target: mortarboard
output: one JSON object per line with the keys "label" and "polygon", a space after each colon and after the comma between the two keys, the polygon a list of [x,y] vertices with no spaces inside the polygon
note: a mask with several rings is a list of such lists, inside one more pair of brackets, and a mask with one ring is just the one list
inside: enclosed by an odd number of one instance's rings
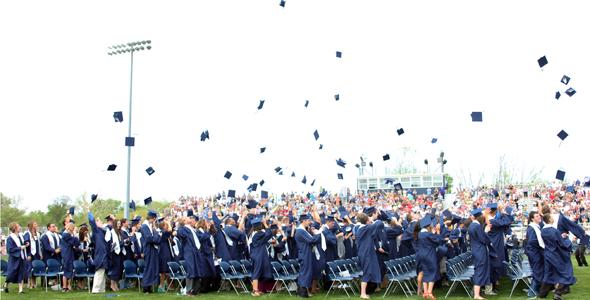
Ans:
{"label": "mortarboard", "polygon": [[242,176],[242,179],[245,181],[247,181],[249,177],[245,174]]}
{"label": "mortarboard", "polygon": [[231,178],[232,174],[230,171],[226,171],[225,176],[224,174],[224,178],[229,179]]}
{"label": "mortarboard", "polygon": [[343,174],[342,173],[338,173],[337,176],[338,179],[343,180]]}
{"label": "mortarboard", "polygon": [[482,122],[482,112],[472,112],[471,114],[472,122]]}
{"label": "mortarboard", "polygon": [[453,218],[453,214],[447,209],[442,212],[442,217],[443,215],[444,219],[451,219]]}
{"label": "mortarboard", "polygon": [[152,197],[147,197],[149,198],[144,199],[144,204],[146,205],[150,205],[148,204],[152,203]]}
{"label": "mortarboard", "polygon": [[260,151],[261,154],[265,152],[266,151],[266,147],[262,147],[261,146]]}
{"label": "mortarboard", "polygon": [[489,203],[485,206],[487,207],[485,208],[496,209],[498,208],[498,204],[494,202],[495,203]]}
{"label": "mortarboard", "polygon": [[121,111],[117,111],[113,113],[113,117],[116,123],[117,122],[123,122],[123,113]]}
{"label": "mortarboard", "polygon": [[385,180],[385,184],[393,184],[394,182],[395,181],[391,178],[386,178]]}
{"label": "mortarboard", "polygon": [[299,221],[303,221],[311,219],[311,217],[307,214],[303,214],[299,216]]}
{"label": "mortarboard", "polygon": [[424,161],[424,164],[428,165],[426,164],[428,164],[428,160],[426,158]]}
{"label": "mortarboard", "polygon": [[430,215],[428,213],[427,215],[423,217],[420,221],[420,228],[425,228],[432,225],[432,219]]}
{"label": "mortarboard", "polygon": [[539,67],[542,68],[548,63],[548,61],[546,57],[547,56],[544,56],[538,59],[538,61]]}
{"label": "mortarboard", "polygon": [[296,175],[294,171],[293,171],[291,175],[291,177],[296,177]]}
{"label": "mortarboard", "polygon": [[137,225],[140,221],[142,219],[137,219],[135,218],[131,220],[131,226],[133,226]]}
{"label": "mortarboard", "polygon": [[130,200],[132,201],[129,203],[129,208],[134,211],[136,210],[136,206],[134,200]]}
{"label": "mortarboard", "polygon": [[311,184],[311,186],[314,186],[316,179],[314,179]]}
{"label": "mortarboard", "polygon": [[570,77],[566,76],[568,75],[563,75],[562,79],[561,80],[562,83],[566,85],[568,85],[569,81],[570,81]]}
{"label": "mortarboard", "polygon": [[437,142],[437,138],[432,138],[431,143],[434,144]]}
{"label": "mortarboard", "polygon": [[98,195],[96,194],[92,194],[91,197],[91,203],[92,203],[97,200]]}
{"label": "mortarboard", "polygon": [[268,199],[268,192],[263,190],[261,192],[261,199]]}
{"label": "mortarboard", "polygon": [[256,217],[252,219],[251,219],[250,223],[252,226],[256,226],[262,224],[262,218],[258,216]]}
{"label": "mortarboard", "polygon": [[317,130],[315,130],[313,134],[316,141],[319,139],[319,134]]}
{"label": "mortarboard", "polygon": [[528,191],[524,191],[523,194],[524,197],[528,197]]}
{"label": "mortarboard", "polygon": [[206,130],[202,132],[200,138],[200,139],[202,142],[206,140],[207,139],[209,139],[209,134],[208,130]]}
{"label": "mortarboard", "polygon": [[336,51],[336,56],[337,58],[341,58],[342,56],[342,52],[340,51]]}
{"label": "mortarboard", "polygon": [[246,203],[246,208],[249,209],[253,209],[257,207],[258,203],[257,201],[253,200],[248,200],[247,205]]}
{"label": "mortarboard", "polygon": [[390,159],[390,155],[389,154],[385,154],[384,156],[383,154],[383,161],[386,161]]}
{"label": "mortarboard", "polygon": [[133,147],[135,144],[135,138],[133,137],[125,137],[125,146]]}
{"label": "mortarboard", "polygon": [[565,92],[568,96],[572,97],[576,92],[575,89],[574,89],[570,87],[571,88],[568,88]]}
{"label": "mortarboard", "polygon": [[373,215],[376,211],[375,207],[371,206],[370,207],[366,207],[363,209],[363,213],[367,214],[369,216]]}
{"label": "mortarboard", "polygon": [[75,213],[75,207],[70,207],[69,209],[69,213],[72,217]]}
{"label": "mortarboard", "polygon": [[263,107],[265,100],[260,100],[259,104],[257,108],[259,110],[261,110]]}
{"label": "mortarboard", "polygon": [[249,192],[256,191],[258,186],[258,184],[256,183],[252,183],[248,188],[248,190]]}
{"label": "mortarboard", "polygon": [[505,212],[506,210],[506,214],[511,215],[512,215],[513,209],[511,206],[507,206],[509,207],[506,207]]}
{"label": "mortarboard", "polygon": [[146,173],[150,176],[155,173],[155,171],[151,166],[146,169]]}
{"label": "mortarboard", "polygon": [[325,218],[327,222],[328,221],[336,221],[334,216],[332,215],[330,215]]}
{"label": "mortarboard", "polygon": [[262,179],[259,183],[260,186],[262,187],[264,185],[265,181],[263,180]]}
{"label": "mortarboard", "polygon": [[323,144],[320,144],[319,146],[319,150],[322,150],[323,148]]}
{"label": "mortarboard", "polygon": [[147,217],[150,218],[157,218],[157,213],[153,210],[150,209],[147,214]]}
{"label": "mortarboard", "polygon": [[334,97],[336,101],[339,101],[339,97],[340,99],[339,94],[335,94]]}
{"label": "mortarboard", "polygon": [[282,175],[283,175],[283,171],[281,171],[277,174]]}
{"label": "mortarboard", "polygon": [[193,210],[189,209],[188,211],[187,209],[187,217],[190,217],[194,215],[194,214]]}
{"label": "mortarboard", "polygon": [[394,188],[396,191],[401,190],[403,190],[403,188],[401,183],[396,183],[394,186]]}
{"label": "mortarboard", "polygon": [[371,162],[369,162],[369,166],[372,167],[373,167],[373,163]]}
{"label": "mortarboard", "polygon": [[556,174],[556,179],[563,181],[565,176],[565,171],[559,170],[558,170]]}
{"label": "mortarboard", "polygon": [[273,170],[277,173],[279,172],[283,169],[281,167],[277,167]]}
{"label": "mortarboard", "polygon": [[280,2],[280,6],[282,7],[286,7],[285,6],[286,1],[285,0],[281,0]]}
{"label": "mortarboard", "polygon": [[309,100],[305,100],[305,105],[303,105],[307,108],[309,104]]}
{"label": "mortarboard", "polygon": [[115,170],[117,166],[116,164],[111,164],[107,167],[107,171],[115,171]]}
{"label": "mortarboard", "polygon": [[561,98],[561,94],[558,90],[555,95],[555,99],[558,100],[559,100],[560,96]]}
{"label": "mortarboard", "polygon": [[572,185],[568,186],[567,185],[566,191],[569,193],[574,193],[574,186]]}
{"label": "mortarboard", "polygon": [[399,128],[398,130],[397,128],[397,132],[398,136],[402,136],[400,135],[404,134],[404,129],[403,128]]}
{"label": "mortarboard", "polygon": [[356,168],[360,168],[360,164],[356,163],[358,164],[355,164],[355,166]]}
{"label": "mortarboard", "polygon": [[270,229],[273,230],[277,230],[278,229],[278,225],[276,224],[272,224],[271,226],[270,224]]}
{"label": "mortarboard", "polygon": [[227,198],[228,197],[235,198],[235,195],[236,191],[234,190],[228,190]]}
{"label": "mortarboard", "polygon": [[561,130],[557,135],[562,141],[566,139],[565,138],[569,137],[568,136],[568,133],[563,130]]}
{"label": "mortarboard", "polygon": [[337,160],[336,161],[337,165],[341,167],[345,168],[346,162],[344,161],[340,158]]}
{"label": "mortarboard", "polygon": [[480,208],[476,208],[472,210],[471,209],[471,213],[470,211],[471,215],[473,215],[475,217],[477,217],[482,214],[482,209]]}
{"label": "mortarboard", "polygon": [[304,184],[306,184],[307,180],[305,174],[301,182]]}

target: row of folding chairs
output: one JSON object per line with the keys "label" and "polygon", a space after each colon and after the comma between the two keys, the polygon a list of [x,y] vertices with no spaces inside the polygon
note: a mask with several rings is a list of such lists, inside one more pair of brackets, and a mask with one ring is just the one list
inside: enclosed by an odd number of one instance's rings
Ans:
{"label": "row of folding chairs", "polygon": [[473,258],[470,252],[466,252],[461,254],[446,261],[446,265],[448,280],[451,281],[451,285],[445,297],[445,300],[453,290],[460,284],[468,295],[472,298],[471,289],[471,280],[474,274],[473,262]]}
{"label": "row of folding chairs", "polygon": [[49,259],[45,262],[41,260],[32,260],[32,266],[31,275],[37,277],[41,277],[45,279],[45,283],[46,293],[48,290],[48,279],[52,278],[56,278],[59,286],[61,287],[61,277],[63,274],[61,263],[55,259]]}
{"label": "row of folding chairs", "polygon": [[386,273],[389,283],[383,296],[384,297],[391,293],[394,293],[398,287],[400,288],[406,297],[411,295],[416,292],[417,285],[416,260],[416,254],[404,257],[387,261],[384,262],[386,267]]}
{"label": "row of folding chairs", "polygon": [[517,286],[519,282],[524,282],[528,289],[531,290],[532,278],[532,270],[527,260],[523,260],[523,252],[522,248],[514,248],[510,250],[509,262],[504,261],[503,263],[506,268],[506,273],[509,278],[513,281],[513,284],[509,298],[511,298],[513,293]]}

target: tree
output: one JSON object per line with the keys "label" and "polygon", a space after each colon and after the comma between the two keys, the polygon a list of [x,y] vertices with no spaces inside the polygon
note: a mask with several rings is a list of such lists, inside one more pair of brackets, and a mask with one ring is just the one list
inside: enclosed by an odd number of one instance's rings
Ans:
{"label": "tree", "polygon": [[68,211],[71,206],[72,202],[71,198],[67,196],[61,196],[53,200],[52,204],[48,205],[48,210],[46,214],[47,219],[47,223],[52,223],[56,224],[58,228],[62,228],[64,219]]}
{"label": "tree", "polygon": [[25,211],[18,208],[19,200],[15,198],[10,198],[6,196],[2,193],[0,193],[0,227],[6,227],[12,222],[16,222],[22,224],[24,219]]}

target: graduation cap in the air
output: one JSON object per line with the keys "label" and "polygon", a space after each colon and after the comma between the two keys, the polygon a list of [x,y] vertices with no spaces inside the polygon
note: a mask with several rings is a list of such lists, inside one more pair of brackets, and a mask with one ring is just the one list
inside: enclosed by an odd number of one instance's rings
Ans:
{"label": "graduation cap in the air", "polygon": [[339,94],[335,94],[334,97],[336,101],[339,101],[340,97]]}
{"label": "graduation cap in the air", "polygon": [[405,132],[403,128],[399,128],[398,130],[397,128],[397,132],[398,136],[401,136]]}
{"label": "graduation cap in the air", "polygon": [[420,221],[420,228],[425,228],[432,225],[432,218],[428,213],[427,215],[423,217]]}
{"label": "graduation cap in the air", "polygon": [[117,122],[123,122],[123,113],[121,111],[117,111],[113,113],[113,117],[116,123]]}
{"label": "graduation cap in the air", "polygon": [[390,155],[389,154],[385,154],[384,156],[383,154],[383,161],[386,161],[390,159]]}
{"label": "graduation cap in the air", "polygon": [[559,170],[558,170],[556,174],[556,179],[563,181],[565,176],[565,171]]}
{"label": "graduation cap in the air", "polygon": [[146,173],[150,176],[155,173],[155,171],[151,166],[146,169]]}
{"label": "graduation cap in the air", "polygon": [[133,147],[135,144],[135,138],[133,137],[125,137],[125,146]]}
{"label": "graduation cap in the air", "polygon": [[403,190],[402,184],[400,183],[396,183],[394,186],[394,188],[396,191]]}
{"label": "graduation cap in the air", "polygon": [[253,200],[248,200],[247,205],[246,203],[246,208],[249,209],[253,209],[257,207],[258,203],[257,201]]}
{"label": "graduation cap in the air", "polygon": [[282,169],[280,166],[278,167],[277,167],[273,170],[277,173],[280,172]]}
{"label": "graduation cap in the air", "polygon": [[339,180],[343,180],[343,174],[342,173],[338,173],[337,176],[337,177]]}
{"label": "graduation cap in the air", "polygon": [[242,176],[242,179],[245,181],[247,181],[249,177],[245,174]]}
{"label": "graduation cap in the air", "polygon": [[393,184],[394,182],[395,181],[391,178],[386,178],[385,180],[385,184]]}
{"label": "graduation cap in the air", "polygon": [[432,138],[431,143],[434,144],[437,142],[437,138]]}
{"label": "graduation cap in the air", "polygon": [[323,148],[323,144],[320,144],[319,146],[319,150],[322,150]]}
{"label": "graduation cap in the air", "polygon": [[561,130],[557,135],[562,141],[566,139],[565,138],[569,137],[568,136],[568,133],[563,130]]}
{"label": "graduation cap in the air", "polygon": [[564,92],[570,97],[571,97],[576,93],[575,89],[574,89],[570,87],[571,88],[569,88]]}
{"label": "graduation cap in the air", "polygon": [[555,99],[558,100],[559,100],[560,96],[561,98],[561,94],[558,90],[555,95]]}
{"label": "graduation cap in the air", "polygon": [[116,164],[111,164],[107,167],[107,171],[115,171],[117,166]]}
{"label": "graduation cap in the air", "polygon": [[91,203],[92,203],[97,200],[98,194],[92,194],[91,197]]}
{"label": "graduation cap in the air", "polygon": [[304,106],[307,108],[309,104],[309,100],[305,100],[305,102]]}
{"label": "graduation cap in the air", "polygon": [[336,51],[336,56],[337,58],[341,58],[342,56],[342,52],[340,51]]}
{"label": "graduation cap in the air", "polygon": [[542,68],[547,64],[548,64],[548,60],[547,60],[546,56],[544,56],[538,59],[538,61],[539,67]]}
{"label": "graduation cap in the air", "polygon": [[315,179],[311,182],[311,186],[314,186],[316,179]]}
{"label": "graduation cap in the air", "polygon": [[265,100],[260,100],[259,104],[257,108],[259,110],[261,110],[263,107]]}
{"label": "graduation cap in the air", "polygon": [[317,130],[315,130],[313,134],[316,141],[319,139],[319,134]]}
{"label": "graduation cap in the air", "polygon": [[70,207],[68,212],[72,217],[75,213],[75,207]]}
{"label": "graduation cap in the air", "polygon": [[249,185],[248,190],[249,192],[256,191],[258,186],[258,184],[257,183],[253,183]]}
{"label": "graduation cap in the air", "polygon": [[568,75],[563,75],[562,79],[561,80],[562,83],[566,85],[568,85],[569,81],[570,81],[570,77],[566,76]]}
{"label": "graduation cap in the air", "polygon": [[268,192],[263,190],[261,192],[261,199],[268,199]]}
{"label": "graduation cap in the air", "polygon": [[294,171],[293,171],[291,175],[291,177],[296,177],[296,175]]}
{"label": "graduation cap in the air", "polygon": [[260,186],[262,187],[264,185],[265,181],[263,180],[262,179],[259,183]]}
{"label": "graduation cap in the air", "polygon": [[371,162],[369,162],[369,166],[372,167],[373,167],[373,163]]}
{"label": "graduation cap in the air", "polygon": [[482,112],[472,112],[471,114],[472,122],[482,122]]}
{"label": "graduation cap in the air", "polygon": [[230,171],[226,171],[224,177],[224,178],[229,179],[231,178],[232,174]]}
{"label": "graduation cap in the air", "polygon": [[200,137],[200,141],[206,141],[204,140],[209,139],[209,134],[208,130],[206,130],[202,132]]}
{"label": "graduation cap in the air", "polygon": [[134,211],[136,210],[136,206],[134,200],[131,200],[129,204],[129,208]]}
{"label": "graduation cap in the air", "polygon": [[151,196],[149,197],[145,199],[144,198],[144,203],[145,205],[149,205],[153,201]]}
{"label": "graduation cap in the air", "polygon": [[305,174],[301,182],[304,184],[306,184],[307,180]]}
{"label": "graduation cap in the air", "polygon": [[345,168],[346,162],[340,158],[337,160],[336,161],[337,165],[343,168]]}
{"label": "graduation cap in the air", "polygon": [[261,146],[260,151],[261,154],[265,152],[266,151],[266,147],[262,147]]}
{"label": "graduation cap in the air", "polygon": [[281,0],[280,2],[280,6],[283,7],[285,7],[286,1],[285,0]]}
{"label": "graduation cap in the air", "polygon": [[228,192],[227,197],[234,198],[235,198],[236,191],[234,190],[228,190]]}

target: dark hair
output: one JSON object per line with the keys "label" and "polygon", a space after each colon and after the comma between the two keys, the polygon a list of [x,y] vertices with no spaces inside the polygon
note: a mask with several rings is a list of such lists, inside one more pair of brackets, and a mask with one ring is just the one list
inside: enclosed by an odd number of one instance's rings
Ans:
{"label": "dark hair", "polygon": [[546,223],[553,223],[550,221],[554,221],[552,219],[552,217],[550,213],[545,213],[543,216],[543,221]]}
{"label": "dark hair", "polygon": [[46,227],[48,230],[50,228],[53,223],[48,223]]}
{"label": "dark hair", "polygon": [[549,205],[546,204],[542,206],[542,213],[544,218],[546,214],[550,214],[551,213],[551,209],[550,209]]}
{"label": "dark hair", "polygon": [[79,229],[79,239],[82,243],[83,242],[88,233],[89,230],[88,229],[86,226],[81,226]]}
{"label": "dark hair", "polygon": [[483,214],[480,215],[475,218],[478,222],[479,222],[481,226],[484,226],[485,222],[485,216],[484,218]]}
{"label": "dark hair", "polygon": [[530,225],[533,221],[535,215],[540,213],[536,211],[531,211],[529,214],[528,218],[528,222]]}
{"label": "dark hair", "polygon": [[413,238],[414,240],[418,240],[418,236],[421,229],[419,222],[416,222],[413,229]]}

